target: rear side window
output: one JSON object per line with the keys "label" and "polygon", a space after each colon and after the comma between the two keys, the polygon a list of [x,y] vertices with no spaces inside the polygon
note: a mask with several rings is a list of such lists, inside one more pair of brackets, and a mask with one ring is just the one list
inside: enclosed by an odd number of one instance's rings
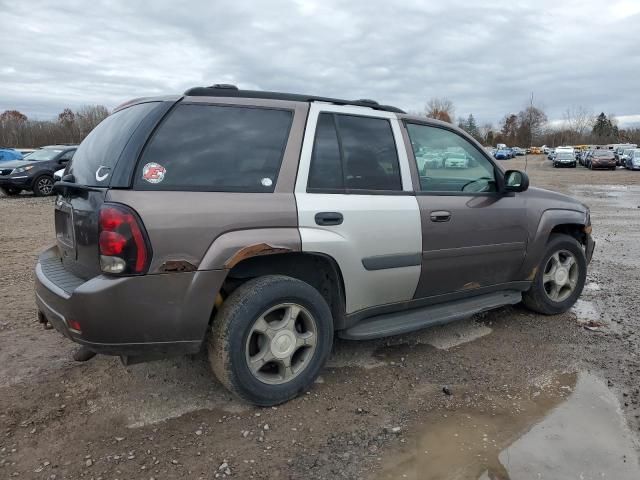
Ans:
{"label": "rear side window", "polygon": [[334,117],[332,114],[319,114],[309,175],[308,186],[312,189],[336,189],[340,190],[344,189],[343,172],[337,133],[335,128]]}
{"label": "rear side window", "polygon": [[276,184],[293,116],[292,111],[252,107],[197,105],[183,104],[176,107],[163,122],[144,151],[135,176],[135,185],[137,189],[261,192],[272,192]]}
{"label": "rear side window", "polygon": [[149,102],[132,106],[119,111],[111,115],[101,122],[85,139],[78,148],[73,156],[73,162],[69,172],[74,175],[76,183],[92,186],[109,186],[111,172],[115,166],[121,153],[135,130],[146,115],[160,104],[157,102]]}
{"label": "rear side window", "polygon": [[401,179],[396,147],[390,122],[385,119],[339,114],[324,113],[319,115],[313,152],[311,162],[308,186],[310,191],[324,190],[330,193],[369,191],[402,191]]}

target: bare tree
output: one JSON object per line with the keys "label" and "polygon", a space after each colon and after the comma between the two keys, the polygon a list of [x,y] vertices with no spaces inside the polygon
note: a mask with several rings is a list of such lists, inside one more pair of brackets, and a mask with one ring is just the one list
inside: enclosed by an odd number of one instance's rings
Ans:
{"label": "bare tree", "polygon": [[70,109],[65,109],[55,120],[45,121],[28,119],[25,115],[20,112],[13,110],[6,111],[0,115],[0,146],[15,147],[38,147],[51,144],[74,142],[79,143],[109,114],[108,110],[102,105],[81,107],[78,111],[74,112]]}
{"label": "bare tree", "polygon": [[453,123],[454,114],[455,112],[454,106],[452,101],[446,98],[442,98],[434,97],[429,100],[425,108],[425,115],[430,118],[441,120],[449,123]]}
{"label": "bare tree", "polygon": [[565,127],[569,132],[571,137],[570,142],[573,143],[582,142],[586,141],[585,137],[591,130],[595,122],[595,117],[592,111],[589,110],[583,106],[567,108],[564,114]]}

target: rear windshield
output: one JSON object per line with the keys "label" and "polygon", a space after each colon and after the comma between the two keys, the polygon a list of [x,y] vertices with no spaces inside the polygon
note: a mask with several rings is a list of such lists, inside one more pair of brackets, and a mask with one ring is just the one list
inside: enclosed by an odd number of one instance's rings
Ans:
{"label": "rear windshield", "polygon": [[291,111],[266,108],[183,104],[177,106],[163,122],[144,151],[136,172],[134,184],[137,189],[158,190],[235,191],[244,192],[273,192],[277,180],[293,116]]}
{"label": "rear windshield", "polygon": [[108,186],[110,181],[111,173],[119,157],[131,136],[142,120],[149,112],[158,106],[160,102],[150,102],[135,105],[116,112],[105,119],[88,135],[78,148],[74,156],[69,172],[74,175],[76,183],[91,186]]}

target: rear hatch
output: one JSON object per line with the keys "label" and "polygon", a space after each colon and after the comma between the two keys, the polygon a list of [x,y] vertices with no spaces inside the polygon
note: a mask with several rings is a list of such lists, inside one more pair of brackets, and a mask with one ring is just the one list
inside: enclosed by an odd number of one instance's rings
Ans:
{"label": "rear hatch", "polygon": [[101,273],[99,247],[99,214],[109,188],[128,188],[130,181],[130,173],[145,142],[153,128],[172,102],[153,102],[139,103],[117,111],[100,123],[86,138],[79,147],[63,181],[58,184],[59,193],[55,206],[55,226],[57,242],[65,269],[84,280],[95,277]]}

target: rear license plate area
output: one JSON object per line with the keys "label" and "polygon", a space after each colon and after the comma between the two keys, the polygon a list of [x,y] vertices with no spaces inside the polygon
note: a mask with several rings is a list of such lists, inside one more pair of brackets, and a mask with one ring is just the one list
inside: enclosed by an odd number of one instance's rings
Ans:
{"label": "rear license plate area", "polygon": [[73,216],[73,211],[72,206],[62,200],[57,201],[54,215],[55,217],[55,225],[56,235],[59,246],[65,251],[67,256],[75,247],[74,237]]}

